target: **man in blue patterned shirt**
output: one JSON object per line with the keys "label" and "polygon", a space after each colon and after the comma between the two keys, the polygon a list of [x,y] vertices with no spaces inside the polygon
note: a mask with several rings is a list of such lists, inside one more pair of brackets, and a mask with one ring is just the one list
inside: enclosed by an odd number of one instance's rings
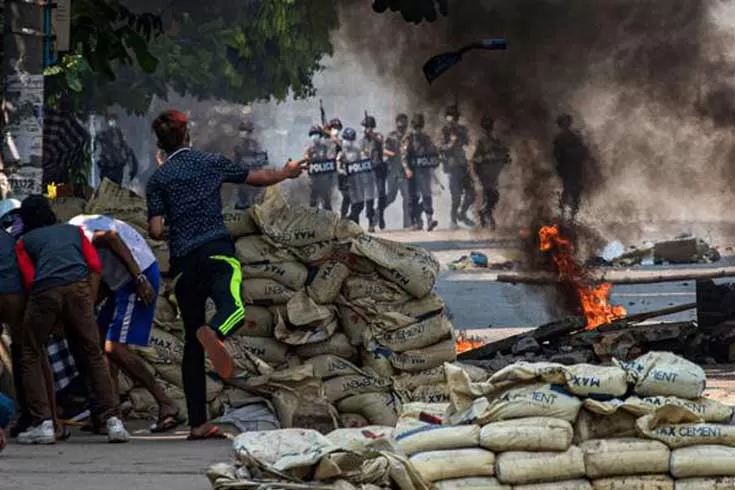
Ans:
{"label": "man in blue patterned shirt", "polygon": [[[181,112],[170,110],[160,114],[152,124],[160,148],[165,156],[148,182],[146,190],[150,237],[161,240],[164,235],[164,220],[168,228],[172,272],[175,278],[175,291],[185,328],[185,340],[182,370],[190,427],[190,439],[223,438],[217,427],[207,424],[204,358],[205,352],[222,378],[231,378],[234,371],[234,361],[225,349],[223,341],[243,324],[245,313],[241,297],[241,271],[232,240],[224,224],[220,191],[223,183],[240,183],[262,187],[273,185],[300,175],[305,161],[290,161],[280,170],[248,170],[220,154],[205,153],[191,149],[187,117]],[[205,301],[211,297],[218,309],[208,326],[205,317]]]}

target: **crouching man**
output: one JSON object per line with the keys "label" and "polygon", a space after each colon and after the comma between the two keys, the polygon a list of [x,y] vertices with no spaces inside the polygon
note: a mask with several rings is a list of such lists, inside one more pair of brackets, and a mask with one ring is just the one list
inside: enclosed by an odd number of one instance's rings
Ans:
{"label": "crouching man", "polygon": [[103,284],[109,293],[104,299],[97,321],[104,344],[104,350],[109,360],[116,396],[119,395],[116,381],[118,367],[135,382],[148,390],[159,405],[158,420],[151,430],[155,433],[169,431],[184,422],[184,417],[140,357],[128,347],[129,345],[148,346],[154,318],[160,280],[159,267],[155,256],[143,237],[133,227],[122,221],[103,215],[78,215],[70,220],[69,224],[80,227],[98,252],[101,263]]}
{"label": "crouching man", "polygon": [[90,378],[94,397],[97,402],[96,410],[98,419],[106,423],[108,442],[128,442],[129,435],[120,419],[110,374],[100,344],[94,308],[101,272],[99,256],[80,228],[65,224],[56,224],[57,219],[45,197],[36,194],[22,201],[20,216],[24,224],[23,235],[16,245],[16,253],[25,288],[29,295],[23,321],[21,348],[22,352],[22,378],[32,427],[18,435],[17,442],[23,444],[53,444],[55,440],[53,408],[50,403],[48,382],[44,376],[43,364],[47,354],[47,346],[52,328],[62,321],[70,342],[75,343]]}

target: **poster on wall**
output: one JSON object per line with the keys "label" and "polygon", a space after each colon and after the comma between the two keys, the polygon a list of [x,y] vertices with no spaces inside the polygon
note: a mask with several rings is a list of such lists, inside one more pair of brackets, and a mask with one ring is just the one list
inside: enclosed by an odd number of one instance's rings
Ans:
{"label": "poster on wall", "polygon": [[11,191],[11,197],[21,200],[26,197],[33,194],[40,194],[46,192],[42,187],[42,175],[43,169],[29,166],[21,167],[16,171],[7,175],[9,184]]}
{"label": "poster on wall", "polygon": [[15,162],[22,166],[30,165],[40,167],[42,162],[43,136],[43,118],[44,84],[43,75],[12,75],[7,78],[6,101],[8,112],[8,123],[5,128],[7,145],[6,152],[12,153],[4,155],[6,162]]}

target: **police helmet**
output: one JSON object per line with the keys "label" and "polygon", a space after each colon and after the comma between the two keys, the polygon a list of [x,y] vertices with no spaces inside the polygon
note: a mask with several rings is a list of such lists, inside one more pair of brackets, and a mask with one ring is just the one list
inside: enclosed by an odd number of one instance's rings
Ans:
{"label": "police helmet", "polygon": [[342,133],[342,137],[344,140],[351,141],[355,141],[357,136],[356,132],[353,128],[349,128],[349,127],[344,129]]}
{"label": "police helmet", "polygon": [[361,124],[364,128],[369,128],[373,129],[376,128],[377,124],[376,123],[376,119],[372,116],[367,115],[363,120]]}
{"label": "police helmet", "polygon": [[485,115],[482,119],[481,124],[481,128],[486,131],[490,131],[493,129],[495,120],[489,115]]}
{"label": "police helmet", "polygon": [[317,135],[321,135],[322,133],[322,129],[317,125],[312,125],[309,130],[308,135],[308,136]]}
{"label": "police helmet", "polygon": [[447,107],[445,113],[446,116],[451,116],[455,118],[459,118],[460,114],[457,105],[454,104]]}
{"label": "police helmet", "polygon": [[328,124],[328,127],[332,129],[342,130],[343,126],[341,121],[339,118],[335,118],[331,120],[330,120]]}
{"label": "police helmet", "polygon": [[563,128],[571,126],[573,119],[571,115],[567,114],[562,114],[557,117],[556,122],[558,126]]}
{"label": "police helmet", "polygon": [[418,113],[413,116],[411,123],[412,127],[417,129],[421,129],[424,127],[425,123],[425,119],[423,114],[422,113]]}
{"label": "police helmet", "polygon": [[243,131],[252,132],[254,129],[254,125],[252,121],[248,120],[246,120],[241,123],[239,127],[239,131]]}

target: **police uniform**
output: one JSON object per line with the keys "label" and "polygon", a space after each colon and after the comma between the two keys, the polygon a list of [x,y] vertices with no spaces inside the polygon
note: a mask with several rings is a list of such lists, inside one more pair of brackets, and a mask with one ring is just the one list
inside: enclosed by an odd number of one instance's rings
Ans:
{"label": "police uniform", "polygon": [[[235,147],[234,152],[234,161],[243,168],[249,170],[253,170],[260,169],[268,165],[268,155],[262,148],[260,144],[250,133],[253,128],[252,124],[244,123],[239,129],[248,132]],[[265,190],[261,187],[250,186],[246,184],[242,184],[238,186],[238,192],[236,206],[237,209],[245,209],[250,207],[261,200]]]}
{"label": "police uniform", "polygon": [[427,229],[431,232],[438,224],[433,218],[434,211],[433,207],[432,186],[435,177],[434,173],[439,163],[439,155],[435,146],[428,135],[423,132],[423,116],[417,114],[412,122],[413,130],[405,136],[402,142],[401,154],[404,170],[411,175],[407,183],[413,227],[418,230],[423,229],[422,214],[426,214],[427,222]]}
{"label": "police uniform", "polygon": [[375,178],[372,159],[362,151],[361,147],[356,141],[355,131],[351,128],[346,128],[343,133],[343,140],[340,160],[346,178],[346,182],[350,204],[349,218],[359,224],[360,213],[365,209],[370,229],[375,226],[374,203],[376,195]]}
{"label": "police uniform", "polygon": [[336,148],[334,144],[330,144],[322,138],[307,149],[306,155],[309,160],[308,167],[308,173],[311,182],[310,189],[310,206],[315,207],[321,207],[326,210],[332,210],[332,195],[337,182],[336,152]]}
{"label": "police uniform", "polygon": [[493,213],[499,199],[498,184],[498,178],[503,168],[510,163],[510,153],[508,147],[492,135],[492,123],[488,124],[487,120],[482,123],[486,132],[479,140],[472,160],[483,191],[483,205],[479,215],[483,227],[489,226],[494,231],[496,224]]}
{"label": "police uniform", "polygon": [[[363,153],[371,159],[375,185],[375,196],[377,200],[377,223],[373,220],[371,222],[369,231],[373,232],[376,223],[382,231],[386,228],[384,213],[386,206],[386,191],[387,169],[386,163],[384,160],[384,138],[382,134],[374,131],[367,133],[367,129],[374,130],[376,127],[376,121],[374,117],[370,116],[366,116],[362,124],[366,131],[364,136],[360,143]],[[368,209],[368,217],[371,215]]]}
{"label": "police uniform", "polygon": [[572,118],[568,115],[562,115],[556,119],[561,131],[554,140],[553,145],[557,172],[563,185],[563,189],[560,199],[560,207],[562,216],[566,215],[567,208],[569,208],[571,219],[575,219],[580,206],[584,179],[585,165],[589,158],[589,151],[580,135],[571,129]]}
{"label": "police uniform", "polygon": [[[474,184],[468,166],[465,148],[469,143],[469,133],[466,127],[455,122],[442,126],[440,138],[444,169],[449,179],[449,186],[451,197],[451,225],[456,228],[458,219],[469,226],[475,225],[467,216],[467,213],[475,201],[475,195]],[[447,110],[447,116],[460,117],[455,108],[451,107]]]}
{"label": "police uniform", "polygon": [[[403,140],[407,133],[406,127],[402,127],[390,132],[385,141],[385,149],[394,155],[386,157],[386,168],[387,172],[386,183],[386,198],[385,207],[390,206],[396,199],[399,193],[401,193],[403,213],[403,227],[408,228],[412,227],[411,203],[408,191],[408,185],[401,159],[401,145]],[[400,115],[395,119],[404,121],[406,126],[408,122],[406,115]]]}

